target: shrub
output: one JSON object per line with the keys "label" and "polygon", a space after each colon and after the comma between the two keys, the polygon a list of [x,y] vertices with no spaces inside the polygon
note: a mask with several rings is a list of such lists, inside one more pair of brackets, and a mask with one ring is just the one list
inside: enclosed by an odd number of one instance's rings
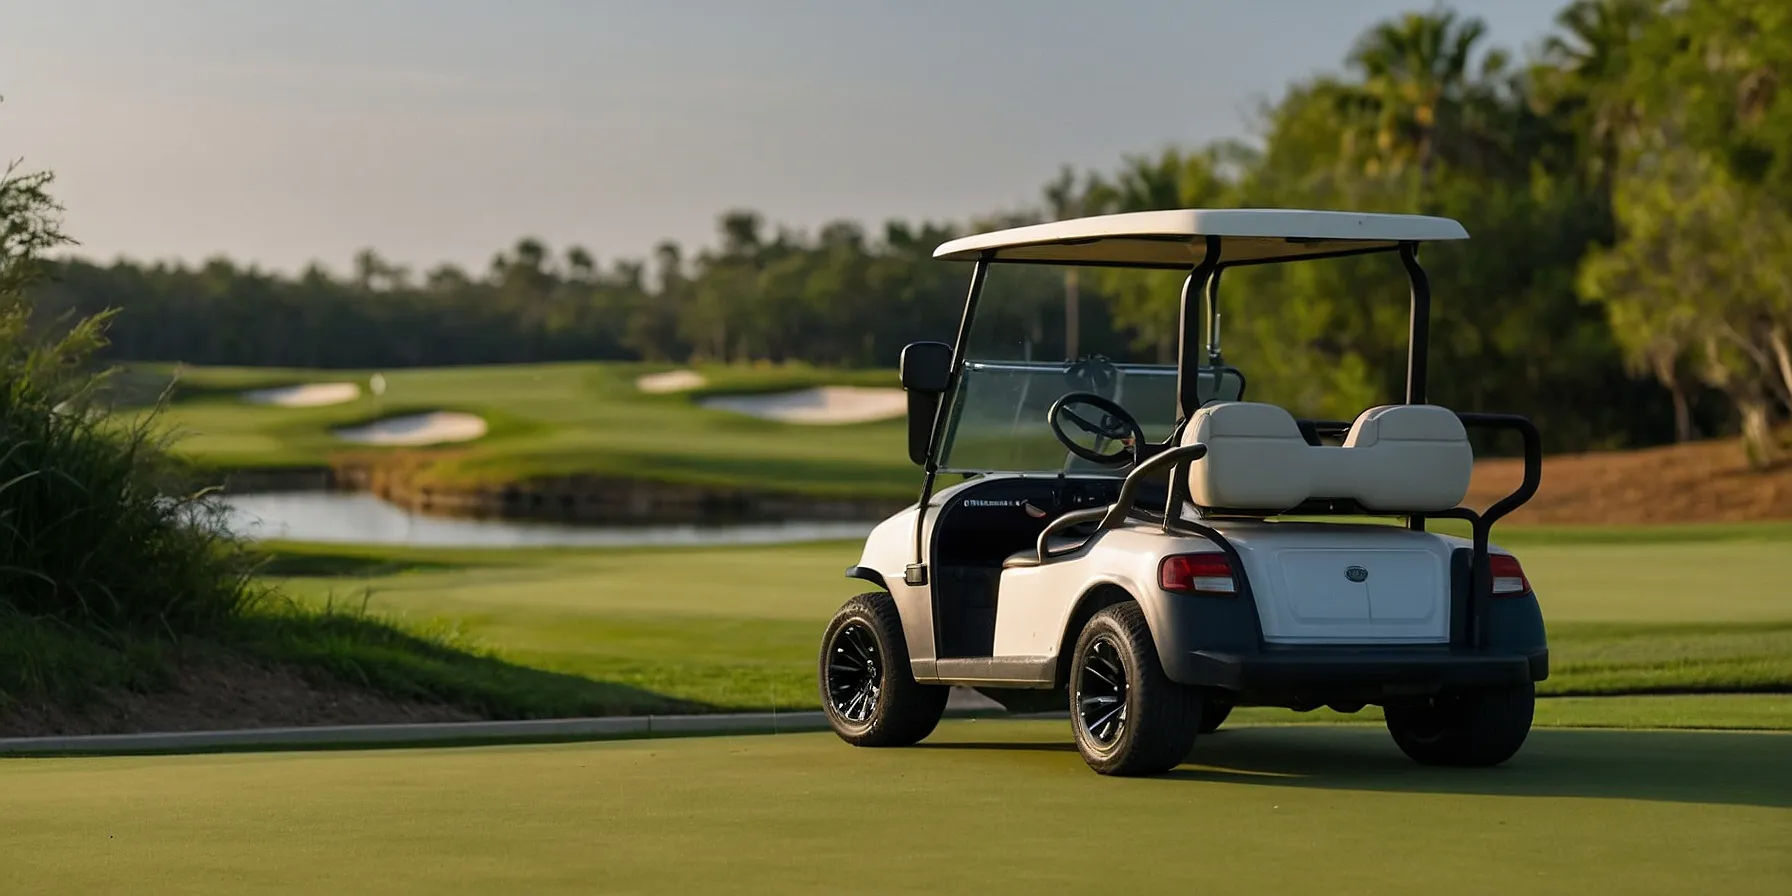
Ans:
{"label": "shrub", "polygon": [[44,277],[43,253],[65,243],[47,173],[20,175],[10,166],[0,176],[0,611],[105,630],[159,630],[172,635],[205,630],[236,616],[255,599],[250,554],[218,525],[220,509],[208,493],[185,494],[176,486],[184,480],[154,428],[154,413],[126,422],[98,413],[98,393],[109,372],[93,368],[93,353],[104,346],[109,313],[34,328],[28,289]]}

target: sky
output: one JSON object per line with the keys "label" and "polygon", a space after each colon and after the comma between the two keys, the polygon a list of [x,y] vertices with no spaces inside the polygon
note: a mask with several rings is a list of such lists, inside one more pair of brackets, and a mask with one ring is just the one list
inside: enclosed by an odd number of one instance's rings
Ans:
{"label": "sky", "polygon": [[[1414,0],[443,0],[0,0],[0,156],[54,172],[67,228],[85,257],[200,260],[218,254],[288,272],[315,260],[342,271],[361,247],[420,269],[445,260],[477,269],[522,236],[587,247],[603,262],[647,255],[660,240],[709,246],[722,210],[750,207],[775,222],[812,230],[831,220],[952,220],[1029,205],[1062,165],[1109,170],[1128,154],[1253,134],[1253,111],[1294,80],[1339,68],[1355,36],[1378,19],[1431,4]],[[1460,0],[1453,7],[1488,22],[1493,43],[1522,51],[1543,37],[1563,0]]]}

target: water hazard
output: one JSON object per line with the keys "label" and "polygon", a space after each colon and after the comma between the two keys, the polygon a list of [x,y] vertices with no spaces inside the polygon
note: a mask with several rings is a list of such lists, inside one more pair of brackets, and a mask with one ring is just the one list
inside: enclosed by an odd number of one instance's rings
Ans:
{"label": "water hazard", "polygon": [[237,494],[226,496],[226,528],[246,538],[311,542],[481,548],[584,546],[687,546],[773,544],[863,538],[875,523],[796,521],[707,525],[588,526],[496,520],[443,518],[413,513],[367,493],[305,491]]}

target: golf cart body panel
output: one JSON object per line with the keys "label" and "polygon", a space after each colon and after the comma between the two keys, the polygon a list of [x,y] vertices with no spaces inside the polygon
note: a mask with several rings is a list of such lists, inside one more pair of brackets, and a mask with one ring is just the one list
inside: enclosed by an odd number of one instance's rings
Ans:
{"label": "golf cart body panel", "polygon": [[[955,342],[912,344],[903,351],[900,379],[909,396],[909,455],[925,471],[919,500],[876,526],[848,575],[879,585],[887,603],[849,603],[830,625],[821,663],[822,692],[837,732],[855,744],[913,742],[932,729],[947,685],[974,686],[1014,709],[1057,706],[1066,686],[1080,750],[1097,771],[1159,767],[1179,760],[1202,716],[1246,704],[1350,710],[1383,704],[1395,739],[1415,760],[1490,764],[1508,757],[1529,729],[1532,683],[1548,677],[1548,644],[1538,601],[1515,558],[1490,543],[1491,525],[1531,498],[1541,479],[1540,435],[1522,416],[1457,412],[1425,403],[1430,285],[1416,258],[1419,241],[1466,239],[1462,225],[1446,218],[1295,210],[1179,210],[1109,215],[1011,229],[947,242],[934,257],[976,262]],[[1299,420],[1279,406],[1245,400],[1245,374],[1224,364],[1219,345],[1218,277],[1226,267],[1376,253],[1396,254],[1412,288],[1405,394],[1347,421]],[[1016,264],[1185,269],[1174,365],[1115,362],[1094,354],[1058,362],[1038,360],[1032,341],[990,351],[973,328],[990,271]],[[1480,512],[1463,507],[1474,462],[1470,430],[1511,430],[1524,438],[1525,479],[1514,492]],[[1428,532],[1429,519],[1466,521],[1469,538]],[[1149,702],[1127,690],[1138,675],[1158,677]],[[1485,736],[1459,733],[1465,699]],[[879,698],[899,667],[908,697]],[[1435,743],[1424,731],[1439,723],[1452,733]],[[890,666],[878,650],[901,654]]]}
{"label": "golf cart body panel", "polygon": [[1468,232],[1455,220],[1430,216],[1280,209],[1201,210],[1197,209],[1121,213],[1019,227],[951,240],[935,250],[936,259],[1188,269],[1202,263],[1206,249],[1205,237],[1221,237],[1223,249],[1214,263],[1222,265],[1263,263],[1391,250],[1404,242],[1466,240]]}

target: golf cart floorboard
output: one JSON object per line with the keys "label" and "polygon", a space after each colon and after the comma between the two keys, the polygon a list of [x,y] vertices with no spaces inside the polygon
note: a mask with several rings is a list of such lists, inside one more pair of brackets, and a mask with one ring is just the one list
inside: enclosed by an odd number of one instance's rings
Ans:
{"label": "golf cart floorboard", "polygon": [[941,658],[935,661],[932,681],[970,686],[1001,686],[1023,688],[1046,688],[1052,685],[1057,658],[1048,656]]}

